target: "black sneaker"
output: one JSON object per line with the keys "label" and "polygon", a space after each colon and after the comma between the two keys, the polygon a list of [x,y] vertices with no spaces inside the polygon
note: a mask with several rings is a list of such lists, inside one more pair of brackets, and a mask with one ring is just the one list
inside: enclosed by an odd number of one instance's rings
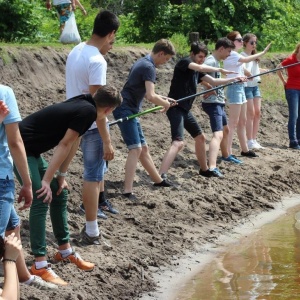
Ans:
{"label": "black sneaker", "polygon": [[208,169],[205,171],[201,169],[199,171],[199,175],[206,177],[221,177],[219,176],[218,176],[217,172],[213,172],[215,171],[213,170]]}
{"label": "black sneaker", "polygon": [[133,202],[137,202],[139,199],[134,195],[136,194],[130,193],[123,193],[122,196]]}
{"label": "black sneaker", "polygon": [[247,152],[243,152],[242,150],[241,154],[242,156],[249,157],[258,157],[258,156],[254,151],[250,150]]}
{"label": "black sneaker", "polygon": [[172,183],[170,183],[167,179],[163,179],[160,183],[154,183],[153,186],[158,187],[169,187],[173,186]]}

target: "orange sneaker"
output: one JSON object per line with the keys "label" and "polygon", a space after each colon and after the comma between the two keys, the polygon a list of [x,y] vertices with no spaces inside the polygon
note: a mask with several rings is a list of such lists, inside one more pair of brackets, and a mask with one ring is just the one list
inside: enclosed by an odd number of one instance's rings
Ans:
{"label": "orange sneaker", "polygon": [[44,268],[38,269],[36,269],[35,264],[33,264],[30,270],[30,273],[33,275],[40,276],[44,281],[51,282],[51,283],[59,285],[64,286],[68,285],[68,283],[61,279],[51,268],[51,264],[48,264],[48,266]]}
{"label": "orange sneaker", "polygon": [[73,251],[70,255],[64,258],[62,256],[60,252],[59,251],[55,254],[54,259],[57,261],[61,261],[73,263],[80,269],[86,271],[92,271],[94,268],[95,264],[85,261],[81,258],[79,254]]}

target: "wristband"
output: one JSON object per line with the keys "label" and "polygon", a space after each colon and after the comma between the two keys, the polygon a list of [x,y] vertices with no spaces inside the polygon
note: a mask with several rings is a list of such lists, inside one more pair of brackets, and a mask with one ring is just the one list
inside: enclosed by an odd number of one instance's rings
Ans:
{"label": "wristband", "polygon": [[2,260],[3,264],[5,262],[11,262],[16,263],[16,260],[10,259],[4,259]]}
{"label": "wristband", "polygon": [[57,175],[62,177],[66,177],[68,174],[67,172],[63,173],[64,172],[57,171]]}

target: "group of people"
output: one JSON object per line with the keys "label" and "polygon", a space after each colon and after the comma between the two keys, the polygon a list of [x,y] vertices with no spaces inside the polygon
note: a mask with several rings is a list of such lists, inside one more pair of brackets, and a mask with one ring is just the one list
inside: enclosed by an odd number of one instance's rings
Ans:
{"label": "group of people", "polygon": [[[107,117],[112,112],[116,120],[140,112],[144,99],[156,105],[161,106],[170,121],[171,135],[171,146],[165,154],[158,171],[151,157],[139,119],[134,118],[118,125],[128,149],[128,154],[125,166],[125,175],[123,197],[132,201],[138,201],[133,191],[133,184],[138,160],[149,174],[156,188],[166,188],[172,186],[167,174],[178,152],[184,147],[184,128],[195,140],[195,153],[200,167],[198,175],[206,177],[224,177],[217,167],[217,157],[220,149],[222,160],[237,164],[243,162],[232,153],[233,132],[237,130],[242,156],[252,158],[257,156],[253,149],[261,148],[257,140],[260,113],[261,99],[258,85],[260,78],[249,82],[247,77],[261,73],[258,64],[259,58],[268,51],[270,44],[261,53],[256,53],[257,37],[253,34],[247,34],[243,37],[235,30],[217,41],[213,53],[208,56],[207,46],[199,42],[191,43],[190,56],[180,59],[176,64],[168,96],[158,95],[155,90],[156,67],[165,64],[176,52],[170,40],[162,39],[156,42],[150,54],[140,59],[132,66],[127,80],[121,92],[106,83],[107,64],[103,56],[112,48],[120,24],[116,15],[105,10],[98,13],[94,21],[92,34],[88,41],[81,43],[74,47],[68,56],[66,64],[66,101],[52,105],[21,119],[14,93],[10,87],[0,85],[0,143],[1,147],[0,160],[0,196],[0,234],[8,244],[13,240],[20,240],[20,220],[14,207],[14,184],[13,169],[21,185],[18,202],[24,201],[23,209],[29,208],[30,242],[35,261],[29,271],[26,266],[23,253],[18,247],[19,255],[12,258],[4,257],[3,261],[9,264],[16,263],[16,269],[6,267],[5,271],[12,273],[17,271],[18,281],[44,289],[52,289],[69,284],[54,272],[47,259],[46,230],[46,216],[49,209],[54,235],[58,244],[58,250],[54,257],[56,261],[71,262],[83,271],[92,271],[95,263],[86,261],[71,247],[67,218],[68,185],[66,180],[68,168],[79,146],[82,150],[84,168],[81,210],[85,213],[85,224],[81,230],[79,242],[82,245],[101,245],[103,241],[103,233],[99,230],[97,218],[106,218],[106,212],[117,214],[118,212],[106,198],[104,190],[104,177],[106,170],[106,163],[115,157],[108,126]],[[209,156],[207,162],[206,151],[206,139],[202,129],[191,111],[199,83],[208,90],[221,85],[227,85],[226,96],[229,106],[229,122],[225,112],[225,93],[223,87],[206,92],[201,106],[209,118],[213,135],[209,145]],[[49,165],[41,154],[55,148]],[[240,54],[236,51],[244,45],[244,52]],[[297,131],[296,139],[298,147],[300,138]],[[298,59],[299,47],[293,60]],[[220,61],[224,61],[224,69],[220,67]],[[287,88],[295,88],[292,83]],[[186,97],[186,101],[176,101]],[[227,77],[221,78],[221,73]]]}

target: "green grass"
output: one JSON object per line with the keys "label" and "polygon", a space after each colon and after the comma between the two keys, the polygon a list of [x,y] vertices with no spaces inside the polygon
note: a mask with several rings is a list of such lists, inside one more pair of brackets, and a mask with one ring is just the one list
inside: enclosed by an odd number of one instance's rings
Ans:
{"label": "green grass", "polygon": [[262,82],[260,85],[261,95],[262,93],[262,98],[265,100],[272,101],[283,100],[285,99],[284,88],[282,83],[276,73],[274,73],[276,72],[261,76]]}

